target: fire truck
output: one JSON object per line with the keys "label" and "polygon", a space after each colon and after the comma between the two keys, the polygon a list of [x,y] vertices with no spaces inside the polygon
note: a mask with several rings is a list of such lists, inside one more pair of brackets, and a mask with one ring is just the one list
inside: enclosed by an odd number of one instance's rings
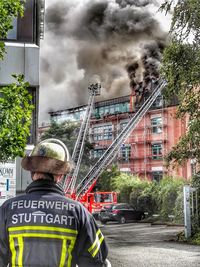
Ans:
{"label": "fire truck", "polygon": [[90,118],[93,110],[94,100],[95,96],[100,95],[100,91],[101,87],[100,83],[91,84],[88,88],[89,93],[89,97],[88,104],[86,110],[85,115],[82,122],[78,136],[73,152],[72,157],[75,167],[73,171],[67,176],[64,182],[64,187],[66,196],[79,201],[97,218],[99,212],[104,205],[113,204],[117,203],[117,192],[103,192],[95,191],[97,192],[92,192],[96,184],[97,179],[94,180],[84,193],[77,197],[77,189],[82,182],[82,181],[77,184],[78,176],[82,158],[84,150],[84,144],[88,131],[90,122]]}
{"label": "fire truck", "polygon": [[81,202],[92,214],[96,215],[101,209],[104,205],[113,204],[117,203],[117,192],[92,192],[97,181],[102,172],[108,167],[115,158],[121,146],[138,124],[159,95],[164,87],[166,86],[166,82],[161,79],[153,83],[152,81],[152,87],[151,92],[148,96],[143,102],[139,108],[130,119],[128,123],[119,134],[111,144],[86,175],[80,182],[77,178],[79,171],[84,148],[84,142],[88,131],[90,119],[92,112],[94,101],[95,96],[100,94],[100,89],[101,87],[100,83],[93,84],[89,86],[89,99],[85,115],[83,120],[81,126],[75,147],[72,156],[72,158],[75,164],[75,167],[73,171],[64,181],[64,185],[66,196],[70,197]]}

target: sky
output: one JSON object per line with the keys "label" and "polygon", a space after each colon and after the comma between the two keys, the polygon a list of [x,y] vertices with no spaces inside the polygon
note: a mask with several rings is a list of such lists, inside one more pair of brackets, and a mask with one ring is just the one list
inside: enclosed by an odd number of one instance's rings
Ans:
{"label": "sky", "polygon": [[158,11],[160,5],[163,0],[72,0],[46,0],[45,17],[45,29],[44,40],[41,41],[40,60],[39,124],[50,121],[48,111],[56,111],[81,105],[87,104],[88,96],[88,86],[98,77],[102,85],[101,96],[96,100],[102,100],[130,94],[130,82],[139,83],[144,79],[147,74],[157,73],[159,70],[162,53],[169,40],[168,32],[170,27],[170,15],[166,15]]}

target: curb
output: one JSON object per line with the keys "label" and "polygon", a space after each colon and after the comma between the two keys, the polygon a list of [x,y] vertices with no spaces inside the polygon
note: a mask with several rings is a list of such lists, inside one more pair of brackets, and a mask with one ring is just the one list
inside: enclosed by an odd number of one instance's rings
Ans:
{"label": "curb", "polygon": [[178,224],[164,223],[165,222],[161,223],[163,222],[159,223],[154,222],[149,224],[154,225],[162,225],[171,226],[180,227],[184,227],[184,225],[182,224]]}

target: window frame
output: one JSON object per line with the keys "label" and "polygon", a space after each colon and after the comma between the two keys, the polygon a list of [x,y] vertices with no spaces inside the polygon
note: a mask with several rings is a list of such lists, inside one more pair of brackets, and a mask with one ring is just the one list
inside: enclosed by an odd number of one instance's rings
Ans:
{"label": "window frame", "polygon": [[158,117],[151,118],[151,130],[152,134],[162,134],[163,132],[163,121],[162,116],[158,116]]}
{"label": "window frame", "polygon": [[152,158],[154,160],[159,160],[163,158],[163,154],[162,152],[163,148],[163,144],[161,143],[153,143],[155,144],[151,144],[151,148]]}

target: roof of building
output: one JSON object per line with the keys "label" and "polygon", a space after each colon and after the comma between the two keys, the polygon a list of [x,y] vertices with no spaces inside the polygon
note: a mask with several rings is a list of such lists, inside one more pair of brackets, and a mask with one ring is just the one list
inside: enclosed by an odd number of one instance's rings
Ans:
{"label": "roof of building", "polygon": [[[127,96],[123,96],[110,99],[104,100],[99,101],[95,102],[95,108],[110,105],[120,103],[129,102],[130,95],[125,95]],[[52,111],[48,112],[51,116],[60,114],[64,112],[68,113],[74,113],[76,111],[80,111],[84,110],[87,106],[87,103],[86,105],[82,105],[69,108],[58,110],[56,111]]]}

